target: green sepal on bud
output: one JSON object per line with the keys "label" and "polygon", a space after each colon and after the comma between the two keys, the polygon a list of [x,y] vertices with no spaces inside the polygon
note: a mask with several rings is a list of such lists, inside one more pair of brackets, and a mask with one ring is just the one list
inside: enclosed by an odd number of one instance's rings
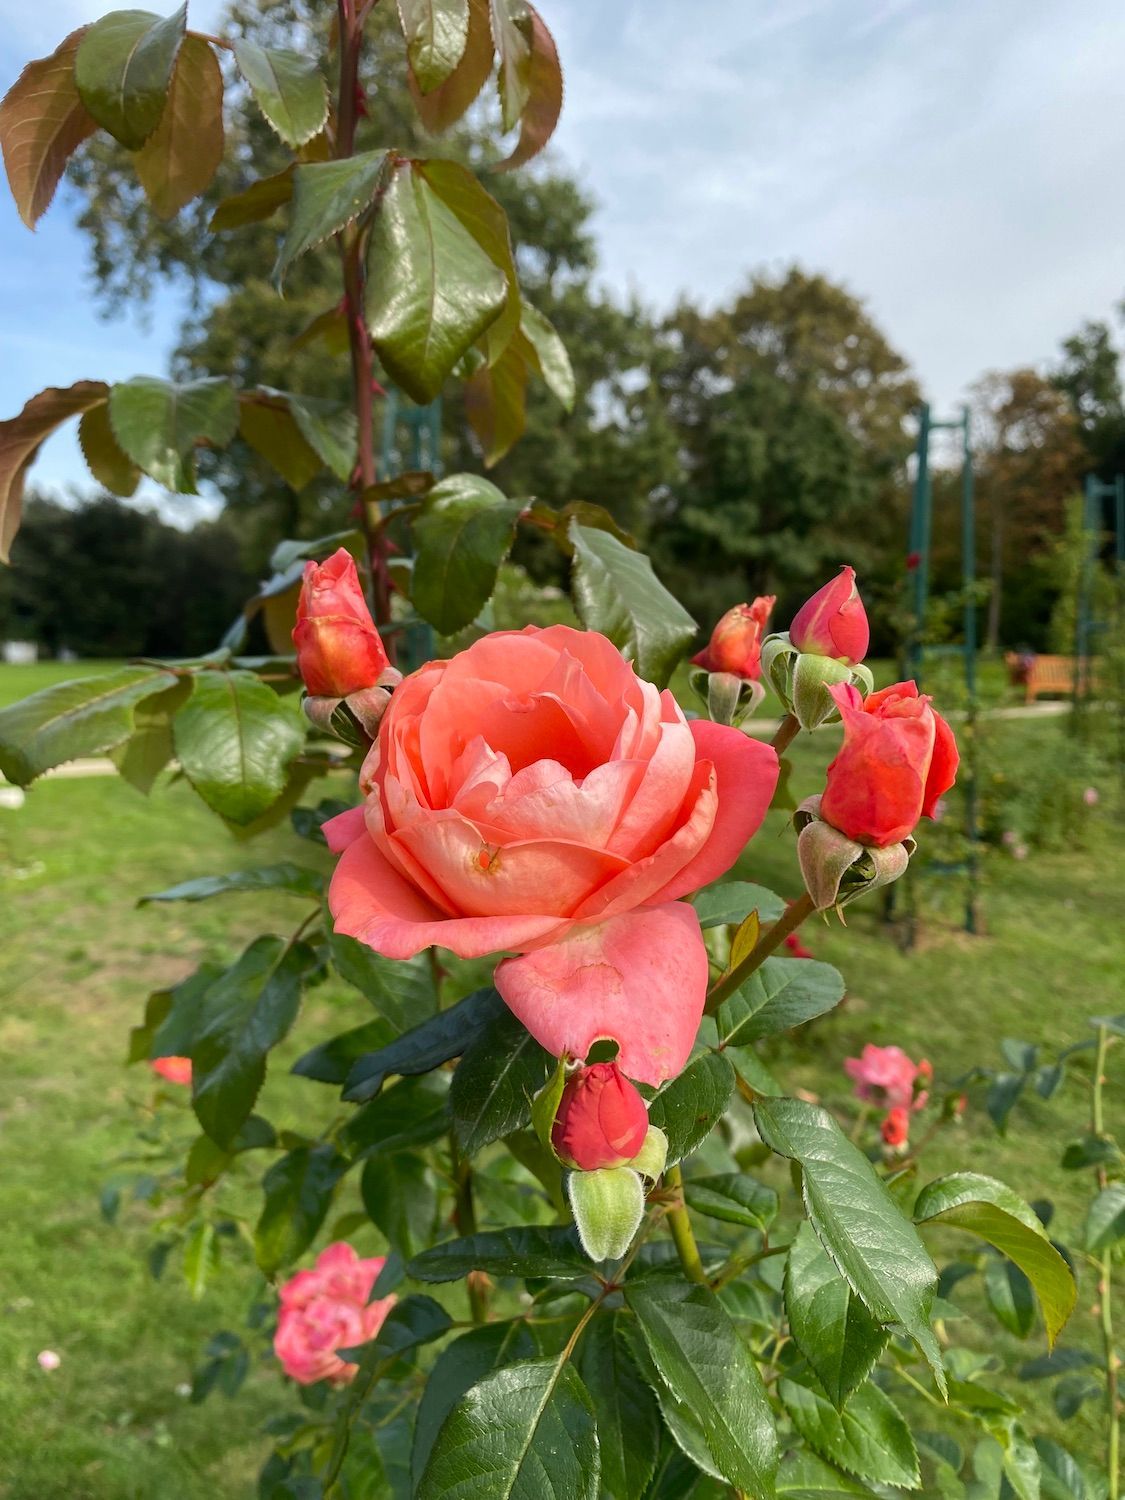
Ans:
{"label": "green sepal on bud", "polygon": [[553,1127],[568,1076],[568,1060],[564,1054],[558,1061],[554,1071],[543,1088],[533,1101],[531,1107],[531,1117],[533,1128],[540,1141],[557,1161],[559,1159],[552,1140]]}
{"label": "green sepal on bud", "polygon": [[873,676],[864,664],[849,665],[839,659],[798,651],[785,632],[770,635],[762,646],[762,668],[781,701],[806,731],[839,719],[839,710],[828,690],[831,685],[848,683],[857,687],[865,697],[873,690]]}
{"label": "green sepal on bud", "polygon": [[584,1171],[572,1171],[567,1177],[567,1191],[583,1250],[595,1262],[620,1259],[628,1250],[644,1215],[645,1194],[640,1174],[630,1166]]}
{"label": "green sepal on bud", "polygon": [[865,893],[891,883],[903,874],[917,846],[912,836],[901,842],[881,847],[868,846],[851,839],[819,816],[820,796],[813,796],[801,803],[794,814],[794,825],[797,831],[797,854],[805,885],[817,910],[840,909]]}
{"label": "green sepal on bud", "polygon": [[667,1160],[668,1140],[663,1130],[654,1125],[650,1125],[641,1149],[629,1164],[629,1168],[654,1182],[663,1174]]}
{"label": "green sepal on bud", "polygon": [[764,700],[765,690],[761,682],[726,672],[709,672],[703,668],[693,667],[689,673],[689,683],[696,695],[706,706],[709,719],[719,725],[737,726],[752,715]]}

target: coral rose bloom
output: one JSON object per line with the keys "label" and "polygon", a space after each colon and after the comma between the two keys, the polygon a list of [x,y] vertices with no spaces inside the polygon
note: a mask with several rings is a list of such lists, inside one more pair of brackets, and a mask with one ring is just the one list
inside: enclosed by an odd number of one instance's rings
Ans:
{"label": "coral rose bloom", "polygon": [[366,803],[325,824],[330,846],[342,854],[329,890],[336,928],[391,958],[406,958],[435,943],[465,958],[515,951],[496,971],[495,985],[510,1008],[549,1052],[582,1058],[600,1037],[619,1042],[618,1064],[627,1076],[656,1085],[682,1068],[695,1038],[707,984],[707,960],[696,913],[680,899],[727,871],[764,818],[778,777],[775,751],[729,727],[686,719],[670,693],[640,679],[609,640],[596,633],[557,626],[491,634],[450,660],[428,663],[397,688],[361,774]]}
{"label": "coral rose bloom", "polygon": [[297,1272],[280,1290],[281,1307],[273,1347],[287,1374],[303,1385],[326,1379],[342,1385],[353,1378],[359,1366],[339,1358],[337,1349],[357,1347],[373,1338],[397,1299],[393,1296],[368,1303],[371,1290],[385,1263],[385,1257],[361,1259],[347,1242],[337,1242],[327,1247],[318,1258],[314,1269]]}

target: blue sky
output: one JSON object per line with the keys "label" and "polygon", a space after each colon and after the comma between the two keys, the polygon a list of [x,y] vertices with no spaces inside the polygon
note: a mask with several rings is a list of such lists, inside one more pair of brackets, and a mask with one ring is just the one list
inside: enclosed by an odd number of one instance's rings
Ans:
{"label": "blue sky", "polygon": [[[719,302],[756,267],[778,268],[794,260],[842,279],[862,297],[939,405],[952,404],[985,369],[1043,362],[1085,316],[1107,316],[1125,292],[1125,196],[1119,189],[1125,150],[1125,5],[1111,0],[779,0],[541,0],[567,70],[567,98],[555,151],[593,189],[604,280],[662,309],[683,292],[704,303]],[[85,256],[71,208],[61,196],[33,236],[22,227],[8,198],[0,194],[0,415],[13,414],[32,391],[88,375],[114,379],[163,369],[181,311],[174,294],[159,299],[148,333],[131,318],[102,323],[85,297]],[[26,59],[49,52],[67,31],[110,8],[96,0],[58,0],[50,7],[0,0],[0,89],[6,88]],[[49,442],[34,472],[37,482],[60,487],[84,474],[74,439],[67,432]],[[191,0],[188,23],[205,30],[219,25],[219,0]]]}

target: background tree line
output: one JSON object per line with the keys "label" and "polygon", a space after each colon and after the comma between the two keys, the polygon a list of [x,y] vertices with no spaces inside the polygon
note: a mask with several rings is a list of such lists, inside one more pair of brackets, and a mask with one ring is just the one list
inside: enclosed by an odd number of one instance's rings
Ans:
{"label": "background tree line", "polygon": [[[645,545],[662,576],[705,628],[729,605],[757,593],[777,593],[783,617],[846,552],[863,577],[879,652],[890,653],[905,561],[909,458],[920,388],[906,361],[848,288],[796,266],[776,276],[753,274],[729,304],[706,313],[685,300],[665,316],[599,288],[590,196],[562,170],[541,167],[488,179],[510,218],[523,289],[563,336],[574,366],[579,396],[569,416],[539,382],[527,390],[527,431],[492,474],[506,492],[559,504],[582,498],[604,505]],[[72,506],[35,501],[0,587],[0,635],[31,635],[52,651],[65,644],[88,655],[199,651],[216,642],[281,536],[315,536],[347,524],[350,501],[341,485],[318,479],[296,494],[241,440],[198,465],[226,499],[221,519],[183,534],[104,496]],[[98,136],[71,168],[98,295],[107,315],[166,278],[191,287],[192,308],[171,363],[181,379],[225,367],[239,380],[316,396],[346,396],[342,321],[336,313],[331,248],[296,263],[280,300],[270,278],[285,220],[280,213],[236,234],[209,232],[215,202],[282,166],[280,148],[257,110],[236,107],[225,162],[207,195],[167,223],[153,216],[120,147]],[[986,374],[973,390],[981,572],[990,579],[987,643],[1044,646],[1058,582],[1055,541],[1064,530],[1066,502],[1091,468],[1108,477],[1125,466],[1125,414],[1114,335],[1106,321],[1089,321],[1066,341],[1046,373],[1029,368]],[[414,143],[399,40],[376,10],[384,41],[365,79],[361,147]],[[228,28],[269,44],[319,22],[309,0],[235,0]],[[939,466],[935,476],[933,588],[954,590],[960,577],[956,474]],[[482,451],[466,420],[464,388],[456,384],[443,407],[443,458],[450,468],[482,468]],[[474,111],[441,150],[476,165],[488,158],[487,114]],[[533,538],[520,541],[515,557],[539,583],[561,582],[560,558]],[[152,606],[156,594],[168,600],[166,621]],[[65,592],[46,579],[70,578]]]}

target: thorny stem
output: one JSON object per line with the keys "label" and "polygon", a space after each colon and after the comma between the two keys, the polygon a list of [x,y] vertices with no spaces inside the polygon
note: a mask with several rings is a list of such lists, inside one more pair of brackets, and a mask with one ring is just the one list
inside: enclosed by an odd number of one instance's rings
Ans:
{"label": "thorny stem", "polygon": [[[1112,1246],[1107,1246],[1098,1263],[1098,1292],[1106,1377],[1107,1466],[1109,1481],[1108,1500],[1118,1500],[1120,1480],[1119,1360],[1115,1350],[1112,1312],[1112,1283],[1113,1255]],[[1092,1133],[1099,1138],[1104,1136],[1104,1116],[1103,1089],[1110,1036],[1108,1027],[1100,1024],[1097,1029],[1097,1047],[1094,1066],[1091,1117]],[[1104,1164],[1099,1164],[1095,1172],[1100,1191],[1107,1187],[1108,1177]]]}
{"label": "thorny stem", "polygon": [[682,1174],[678,1164],[667,1169],[664,1175],[665,1184],[677,1194],[675,1203],[667,1207],[667,1217],[670,1231],[684,1272],[688,1279],[701,1285],[707,1285],[707,1278],[684,1200]]}
{"label": "thorny stem", "polygon": [[[458,1234],[462,1237],[474,1235],[477,1231],[471,1164],[461,1154],[454,1138],[451,1133],[450,1146],[455,1198],[454,1219]],[[471,1314],[475,1324],[487,1322],[489,1304],[487,1291],[481,1280],[470,1273],[467,1285]]]}
{"label": "thorny stem", "polygon": [[788,746],[800,730],[800,722],[793,713],[787,713],[770,743],[779,756]]}
{"label": "thorny stem", "polygon": [[756,945],[742,961],[718,979],[708,992],[704,1009],[707,1014],[713,1014],[722,1002],[735,992],[764,961],[814,910],[811,896],[806,892],[787,908],[780,918],[761,935]]}
{"label": "thorny stem", "polygon": [[[337,236],[341,257],[345,310],[351,358],[353,399],[358,429],[358,462],[353,484],[360,495],[376,481],[373,427],[373,364],[371,344],[366,325],[364,296],[363,233],[353,222]],[[371,5],[362,6],[357,16],[354,0],[338,0],[339,68],[335,154],[339,160],[354,154],[357,119],[358,72],[363,22]],[[360,521],[366,537],[371,580],[373,613],[377,626],[387,626],[391,618],[387,542],[381,527],[368,519],[367,507],[360,503]],[[387,635],[384,643],[393,664],[395,649],[394,638]]]}

